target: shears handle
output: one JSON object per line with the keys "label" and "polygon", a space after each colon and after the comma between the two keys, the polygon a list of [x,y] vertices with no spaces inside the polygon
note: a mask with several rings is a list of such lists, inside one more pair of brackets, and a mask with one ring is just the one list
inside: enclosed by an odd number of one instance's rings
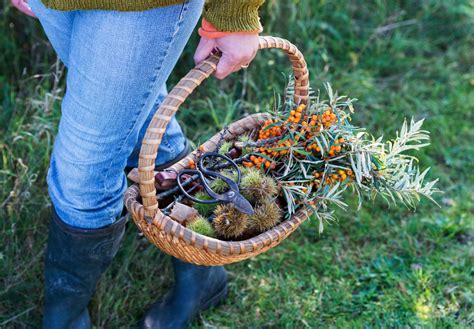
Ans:
{"label": "shears handle", "polygon": [[[206,175],[214,177],[220,178],[224,177],[228,179],[224,179],[227,183],[230,181],[238,187],[240,185],[241,177],[241,173],[239,168],[237,164],[231,159],[225,155],[214,152],[208,152],[203,154],[199,160],[198,167],[200,171]],[[212,166],[208,168],[204,166],[204,160],[208,158],[220,158],[226,161],[229,167],[233,167],[237,173],[237,180],[236,182],[222,175],[217,172],[212,170]]]}
{"label": "shears handle", "polygon": [[[198,203],[211,204],[219,202],[218,200],[214,198],[210,200],[203,200],[196,198],[188,193],[184,187],[183,187],[181,179],[182,175],[192,175],[192,178],[198,178],[201,180],[203,184],[202,184],[207,193],[209,193],[209,191],[207,187],[207,183],[204,176],[199,170],[185,169],[178,173],[177,179],[177,183],[182,193],[188,198],[193,201]],[[210,194],[211,198],[213,197]]]}

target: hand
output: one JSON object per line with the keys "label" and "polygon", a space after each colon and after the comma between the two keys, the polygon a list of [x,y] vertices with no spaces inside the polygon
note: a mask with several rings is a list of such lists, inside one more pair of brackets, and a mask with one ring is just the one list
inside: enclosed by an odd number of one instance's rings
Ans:
{"label": "hand", "polygon": [[36,17],[36,16],[31,9],[26,0],[11,0],[11,4],[20,11],[25,14],[32,17]]}
{"label": "hand", "polygon": [[247,67],[249,63],[253,60],[257,52],[259,43],[259,38],[257,33],[253,34],[243,34],[235,33],[220,38],[212,39],[201,37],[200,41],[194,56],[195,63],[198,64],[209,56],[213,49],[217,48],[222,52],[222,56],[217,66],[216,72],[213,75],[218,79],[223,79],[233,72],[239,71],[242,67]]}

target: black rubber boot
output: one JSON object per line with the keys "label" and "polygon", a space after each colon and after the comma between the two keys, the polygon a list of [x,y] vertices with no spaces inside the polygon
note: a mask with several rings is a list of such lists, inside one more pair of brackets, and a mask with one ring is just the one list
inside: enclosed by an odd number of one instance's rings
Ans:
{"label": "black rubber boot", "polygon": [[227,295],[227,274],[223,266],[212,267],[192,265],[173,258],[173,264],[175,276],[175,283],[173,289],[162,299],[153,304],[146,314],[140,325],[140,328],[152,329],[160,329],[165,328],[170,329],[185,328],[200,312],[217,305],[225,299]]}
{"label": "black rubber boot", "polygon": [[91,323],[87,306],[94,293],[97,281],[108,266],[117,252],[125,230],[126,215],[113,224],[99,229],[83,229],[72,227],[61,221],[54,211],[50,224],[45,264],[45,301],[43,319],[43,325],[44,329],[85,328],[91,328]]}

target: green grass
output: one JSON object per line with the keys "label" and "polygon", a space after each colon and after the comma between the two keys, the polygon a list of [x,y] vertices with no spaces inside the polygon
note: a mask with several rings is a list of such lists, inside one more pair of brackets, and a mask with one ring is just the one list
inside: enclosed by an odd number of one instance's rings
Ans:
{"label": "green grass", "polygon": [[[431,177],[440,177],[439,187],[446,193],[438,198],[442,209],[423,200],[416,213],[377,202],[357,212],[338,213],[339,222],[330,226],[320,236],[316,222],[308,222],[280,246],[257,258],[227,267],[231,275],[229,299],[220,307],[204,313],[193,327],[365,327],[419,327],[464,328],[474,326],[474,238],[473,209],[474,131],[472,127],[474,103],[474,8],[470,0],[374,1],[267,1],[262,13],[265,33],[284,37],[294,42],[304,53],[310,68],[312,87],[317,90],[328,80],[338,92],[359,98],[353,123],[391,137],[406,117],[426,118],[425,128],[432,132],[432,144],[419,154],[422,165],[433,167]],[[64,88],[64,73],[37,23],[12,11],[3,0],[4,9],[0,14],[0,187],[0,280],[0,328],[39,327],[42,301],[42,265],[50,206],[44,181],[59,116],[60,101]],[[274,95],[283,91],[289,66],[283,54],[276,51],[263,51],[249,69],[221,82],[214,80],[206,82],[179,113],[186,132],[196,142],[202,141],[233,120],[245,114],[269,109]],[[120,252],[98,287],[91,309],[96,327],[129,327],[138,321],[148,305],[172,284],[169,259],[140,236],[131,224]],[[173,75],[171,85],[192,67],[192,55],[197,39],[194,35]]]}

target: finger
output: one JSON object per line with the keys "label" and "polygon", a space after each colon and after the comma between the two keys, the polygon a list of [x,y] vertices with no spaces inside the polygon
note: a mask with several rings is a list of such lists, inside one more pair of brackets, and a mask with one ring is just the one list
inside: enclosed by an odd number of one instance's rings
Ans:
{"label": "finger", "polygon": [[258,50],[259,49],[255,49],[252,53],[251,58],[250,56],[249,63],[250,63],[254,60],[257,54]]}
{"label": "finger", "polygon": [[198,64],[204,60],[209,56],[216,45],[215,40],[206,38],[201,38],[197,48],[195,52],[194,57],[195,64]]}
{"label": "finger", "polygon": [[241,61],[241,63],[236,64],[233,69],[232,72],[233,73],[238,71],[242,69],[245,64],[244,65]]}
{"label": "finger", "polygon": [[218,79],[223,79],[233,72],[234,72],[235,69],[240,67],[240,62],[239,60],[236,64],[236,61],[232,56],[227,53],[223,53],[223,54],[217,66],[216,73],[215,71],[214,76]]}
{"label": "finger", "polygon": [[23,13],[32,17],[36,17],[36,16],[31,9],[27,2],[23,0],[12,0],[12,5],[22,12]]}
{"label": "finger", "polygon": [[238,71],[244,68],[247,68],[248,66],[248,65],[252,59],[243,59],[233,65],[229,72],[230,73],[228,73],[222,77],[221,76],[221,72],[218,72],[219,68],[219,64],[218,66],[215,74],[216,78],[220,79],[224,79],[226,77],[230,74]]}
{"label": "finger", "polygon": [[254,51],[242,61],[241,68],[247,68],[251,63],[255,57],[257,52],[258,51]]}
{"label": "finger", "polygon": [[233,71],[231,72],[236,72],[242,69],[246,69],[250,64],[255,57],[256,55],[256,51],[250,55],[245,57],[246,58],[241,59],[239,63],[235,65]]}
{"label": "finger", "polygon": [[231,73],[233,73],[238,71],[242,69],[242,66],[240,65],[236,65],[233,69]]}
{"label": "finger", "polygon": [[23,8],[21,11],[25,14],[31,17],[37,18],[36,17],[36,15],[34,13],[31,9],[31,8],[28,4],[24,3]]}

